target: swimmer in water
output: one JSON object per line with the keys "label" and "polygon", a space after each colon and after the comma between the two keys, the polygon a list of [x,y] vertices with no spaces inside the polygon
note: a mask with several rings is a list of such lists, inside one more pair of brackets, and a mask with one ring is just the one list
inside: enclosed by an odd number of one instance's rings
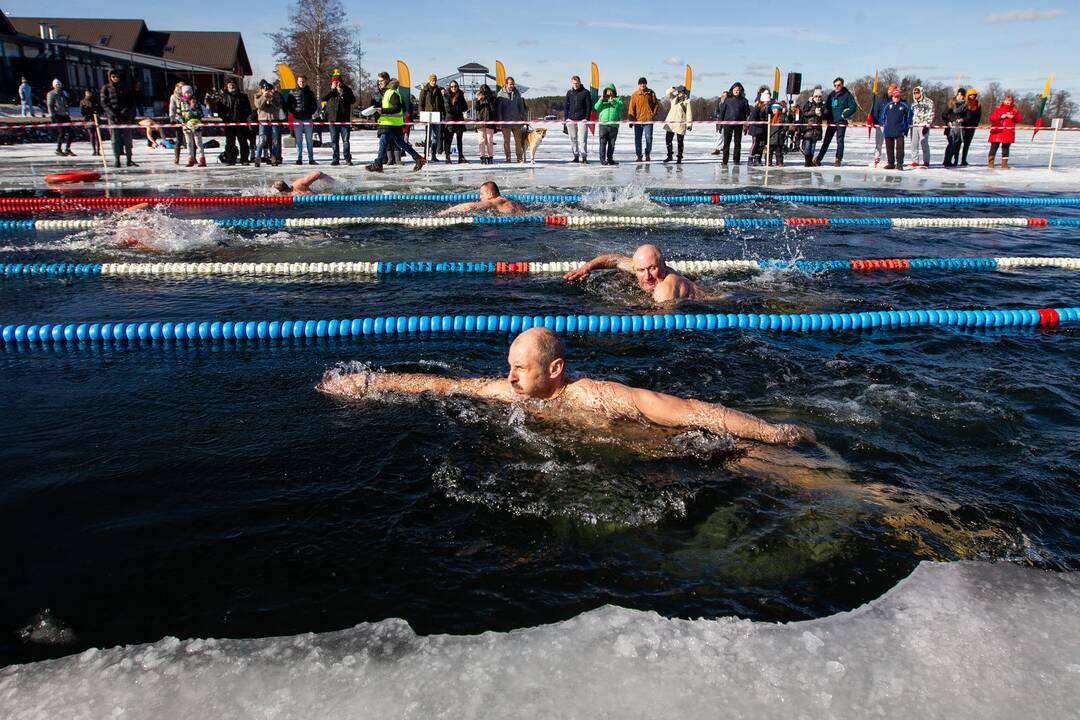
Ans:
{"label": "swimmer in water", "polygon": [[439,216],[457,215],[469,213],[485,212],[489,211],[502,215],[519,215],[525,213],[525,208],[518,203],[501,195],[498,185],[492,181],[487,181],[480,186],[479,193],[480,201],[462,203],[438,212]]}
{"label": "swimmer in water", "polygon": [[282,194],[291,195],[310,195],[315,193],[311,189],[311,185],[317,181],[323,179],[330,180],[331,177],[320,171],[316,171],[287,183],[284,179],[275,179],[271,184],[272,188]]}
{"label": "swimmer in water", "polygon": [[[153,253],[166,252],[154,244],[155,239],[152,228],[131,220],[124,220],[128,217],[140,215],[143,211],[152,209],[153,204],[146,202],[141,202],[123,209],[118,214],[120,218],[116,226],[116,240],[119,247]],[[219,248],[228,248],[229,244],[221,240],[217,240],[215,246]]]}
{"label": "swimmer in water", "polygon": [[634,274],[641,289],[651,294],[654,301],[658,303],[665,303],[689,299],[720,299],[720,296],[711,296],[703,291],[694,283],[668,268],[662,252],[655,245],[647,244],[639,247],[631,258],[620,254],[601,255],[585,263],[578,268],[565,274],[563,279],[568,281],[584,279],[594,270],[603,269],[615,269]]}
{"label": "swimmer in water", "polygon": [[774,424],[718,404],[683,398],[612,382],[585,378],[570,379],[566,376],[563,343],[555,333],[545,328],[532,328],[520,334],[512,343],[508,354],[509,374],[505,379],[456,379],[423,374],[367,373],[338,374],[329,371],[316,389],[326,393],[356,397],[372,392],[388,391],[415,394],[424,392],[471,397],[492,402],[518,404],[528,412],[580,425],[587,425],[598,420],[623,420],[666,428],[700,429],[769,444],[794,446],[802,442],[816,442],[815,434],[811,429],[795,424]]}

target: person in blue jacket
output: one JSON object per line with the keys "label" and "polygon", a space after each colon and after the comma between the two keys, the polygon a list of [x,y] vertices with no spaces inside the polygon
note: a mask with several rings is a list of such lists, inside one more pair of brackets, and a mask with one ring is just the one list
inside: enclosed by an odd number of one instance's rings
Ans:
{"label": "person in blue jacket", "polygon": [[886,169],[897,169],[902,170],[904,161],[904,139],[913,121],[913,112],[911,106],[901,99],[901,94],[899,88],[893,87],[891,91],[891,100],[883,105],[877,119],[883,133],[886,147],[887,159]]}

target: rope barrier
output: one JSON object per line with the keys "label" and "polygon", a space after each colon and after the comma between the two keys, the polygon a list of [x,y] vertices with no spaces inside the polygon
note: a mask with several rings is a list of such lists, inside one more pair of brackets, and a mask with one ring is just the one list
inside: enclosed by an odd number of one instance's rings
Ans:
{"label": "rope barrier", "polygon": [[[340,203],[419,202],[459,203],[479,200],[479,193],[380,193],[364,194],[263,195],[259,196],[141,196],[105,197],[0,198],[0,212],[32,212],[114,208],[128,207],[144,203],[161,206],[224,206],[278,204],[306,205]],[[685,195],[650,195],[648,199],[653,202],[674,205],[705,204],[733,204],[755,202],[780,202],[812,204],[882,205],[1049,206],[1080,206],[1080,197],[1048,197],[919,195],[907,196],[788,194],[744,193],[739,194]],[[520,202],[549,203],[578,203],[586,198],[580,194],[530,194],[508,193],[504,196]]]}
{"label": "rope barrier", "polygon": [[[0,263],[0,275],[62,275],[134,276],[212,276],[245,275],[276,276],[329,275],[489,274],[562,274],[578,268],[584,261],[521,261],[517,262],[449,261],[372,261],[366,262],[225,262],[87,263]],[[767,269],[793,269],[807,272],[935,270],[1008,270],[1033,267],[1048,267],[1080,270],[1080,257],[974,257],[970,258],[916,258],[801,260],[764,259],[758,260],[668,260],[668,266],[677,272],[756,271]]]}
{"label": "rope barrier", "polygon": [[[600,226],[636,227],[668,227],[677,226],[722,229],[759,229],[809,225],[820,226],[895,228],[974,228],[1063,226],[1080,228],[1080,218],[881,218],[863,217],[817,218],[805,217],[783,218],[709,218],[674,216],[628,216],[606,215],[556,216],[529,215],[523,216],[402,217],[398,216],[348,216],[332,217],[183,219],[179,221],[195,225],[215,224],[222,227],[265,229],[330,227],[358,225],[393,225],[428,228],[467,225],[506,225],[529,224],[577,227]],[[77,230],[91,229],[109,221],[99,219],[74,219],[0,220],[0,230],[24,231]],[[130,228],[139,226],[138,220],[130,219]]]}
{"label": "rope barrier", "polygon": [[836,313],[772,314],[730,313],[608,316],[604,315],[533,316],[527,315],[439,315],[372,317],[326,320],[63,323],[1,325],[0,336],[6,345],[38,342],[57,344],[112,341],[149,342],[176,340],[275,340],[297,338],[337,338],[377,335],[516,333],[538,325],[560,333],[628,334],[664,330],[716,331],[730,329],[794,332],[842,331],[913,326],[938,326],[972,328],[1034,327],[1080,322],[1080,308],[1044,308],[1038,309],[982,310],[923,309]]}

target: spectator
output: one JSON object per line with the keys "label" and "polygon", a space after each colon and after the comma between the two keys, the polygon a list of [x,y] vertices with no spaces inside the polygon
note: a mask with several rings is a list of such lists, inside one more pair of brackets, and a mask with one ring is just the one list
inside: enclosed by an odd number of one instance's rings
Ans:
{"label": "spectator", "polygon": [[187,167],[193,167],[196,163],[196,148],[198,151],[198,165],[206,168],[205,152],[201,126],[203,118],[202,106],[194,96],[194,89],[186,84],[181,91],[182,104],[179,114],[179,119],[183,126],[183,132],[189,152]]}
{"label": "spectator", "polygon": [[[336,166],[340,164],[340,158],[342,151],[347,165],[352,165],[350,138],[352,115],[351,109],[356,100],[352,90],[343,82],[341,72],[335,68],[331,75],[331,84],[330,89],[321,99],[326,103],[325,108],[327,120],[330,124],[331,141],[333,146],[331,165]],[[401,140],[405,142],[403,134]],[[399,101],[400,95],[396,93]],[[398,129],[403,126],[397,125]],[[378,164],[382,164],[381,159]]]}
{"label": "spectator", "polygon": [[122,151],[126,156],[126,164],[130,167],[138,165],[132,160],[132,137],[130,128],[114,127],[119,124],[132,124],[135,119],[135,101],[133,93],[123,83],[118,71],[112,70],[109,74],[109,82],[101,90],[101,103],[108,121],[112,138],[112,147],[116,167],[120,167],[120,158]]}
{"label": "spectator", "polygon": [[977,128],[981,121],[982,111],[978,98],[978,92],[973,88],[969,88],[965,96],[964,114],[961,119],[962,127],[962,152],[960,166],[968,166],[967,158],[969,149]]}
{"label": "spectator", "polygon": [[963,88],[958,88],[952,101],[943,111],[942,120],[948,126],[945,132],[947,140],[947,146],[943,163],[943,167],[956,167],[959,163],[959,159],[962,142],[963,131],[962,127],[965,110],[965,94]]}
{"label": "spectator", "polygon": [[[631,94],[628,110],[627,118],[632,124],[634,130],[636,162],[651,162],[651,150],[653,142],[654,124],[656,113],[660,109],[660,104],[654,92],[649,88],[645,77],[639,77],[638,82],[638,89]],[[644,141],[644,156],[643,153],[643,139]]]}
{"label": "spectator", "polygon": [[87,136],[92,148],[92,155],[97,156],[101,155],[100,139],[96,125],[98,117],[102,111],[97,95],[91,89],[85,89],[84,94],[79,106],[80,112],[84,120],[94,122],[96,126],[90,127],[85,127]]}
{"label": "spectator", "polygon": [[[378,122],[381,130],[378,154],[374,162],[365,167],[369,172],[382,172],[389,146],[393,145],[410,155],[414,161],[413,171],[418,171],[427,163],[426,158],[418,154],[404,136],[404,99],[401,94],[399,82],[395,79],[389,79],[388,73],[380,73],[379,84],[382,91],[380,101]],[[335,143],[335,153],[337,148]]]}
{"label": "spectator", "polygon": [[828,122],[829,110],[823,100],[823,92],[821,88],[815,88],[810,99],[801,110],[802,134],[802,141],[801,148],[806,168],[821,164],[815,159],[816,145],[822,139],[823,133],[822,126]]}
{"label": "spectator", "polygon": [[605,87],[602,95],[595,104],[594,108],[598,113],[599,152],[601,165],[613,165],[617,164],[613,159],[614,148],[619,128],[619,123],[624,102],[618,95],[614,83],[608,83]]}
{"label": "spectator", "polygon": [[913,115],[912,126],[912,154],[913,158],[912,167],[918,167],[929,168],[930,162],[929,135],[934,118],[934,104],[932,99],[925,95],[921,86],[917,86],[912,91],[913,101],[911,106]]}
{"label": "spectator", "polygon": [[891,97],[893,90],[898,88],[895,83],[890,83],[881,97],[875,100],[871,120],[874,124],[874,130],[875,146],[873,166],[876,168],[880,163],[882,149],[884,145],[884,135],[878,119],[884,106],[890,102]]}
{"label": "spectator", "polygon": [[716,126],[716,139],[712,155],[720,155],[722,150],[723,136],[723,127],[720,122],[722,113],[723,106],[729,95],[729,91],[722,91],[718,101],[715,116],[717,121]]}
{"label": "spectator", "polygon": [[891,100],[883,106],[877,121],[881,126],[885,141],[887,156],[886,170],[902,170],[904,161],[904,138],[911,126],[913,114],[912,109],[906,102],[902,100],[899,88],[894,85],[891,88]]}
{"label": "spectator", "polygon": [[744,124],[749,118],[751,110],[749,102],[745,96],[745,89],[741,83],[737,82],[730,87],[727,99],[723,105],[719,119],[723,128],[723,146],[721,164],[726,167],[729,161],[731,146],[734,142],[734,161],[737,166],[741,161],[741,137],[747,130]]}
{"label": "spectator", "polygon": [[[226,83],[224,92],[216,96],[213,103],[214,112],[220,117],[225,126],[225,148],[222,154],[222,161],[228,165],[235,165],[238,161],[243,165],[249,164],[248,128],[240,124],[246,123],[251,112],[250,102],[246,94],[239,91],[236,80],[231,78]],[[239,152],[236,148],[239,143]]]}
{"label": "spectator", "polygon": [[783,167],[783,155],[788,129],[788,125],[792,119],[788,111],[787,104],[783,101],[774,101],[770,107],[770,121],[772,125],[771,133],[767,132],[768,148],[767,164]]}
{"label": "spectator", "polygon": [[314,127],[313,118],[318,109],[318,103],[313,91],[307,84],[307,79],[305,75],[299,75],[296,79],[296,88],[292,90],[285,104],[286,110],[292,114],[294,135],[297,150],[295,165],[302,165],[304,144],[306,141],[309,165],[317,164],[313,156],[313,141]]}
{"label": "spectator", "polygon": [[257,116],[259,123],[259,133],[256,147],[255,166],[259,166],[261,155],[269,144],[269,159],[271,164],[275,166],[280,165],[280,127],[279,123],[283,103],[280,93],[267,80],[261,80],[254,97]]}
{"label": "spectator", "polygon": [[825,105],[827,109],[829,125],[825,129],[821,147],[815,160],[815,165],[820,166],[832,139],[835,134],[836,140],[835,166],[841,166],[844,152],[844,143],[847,126],[850,119],[855,114],[857,107],[854,95],[846,88],[843,77],[834,78],[833,89],[825,99]]}
{"label": "spectator", "polygon": [[456,124],[446,125],[443,135],[447,163],[450,163],[450,151],[452,146],[456,144],[458,159],[458,164],[467,164],[463,151],[464,122],[468,111],[468,103],[456,80],[451,80],[448,84],[448,91],[445,99],[447,118]]}
{"label": "spectator", "polygon": [[767,122],[769,118],[769,108],[771,104],[771,93],[766,86],[760,86],[757,97],[748,119],[748,133],[752,139],[750,154],[749,165],[761,165],[767,134]]}
{"label": "spectator", "polygon": [[182,91],[185,84],[183,81],[178,81],[174,86],[174,90],[170,96],[167,109],[167,114],[170,123],[178,125],[175,134],[174,155],[174,164],[179,164],[179,159],[184,142],[184,138],[183,121],[181,117],[184,106],[182,95]]}
{"label": "spectator", "polygon": [[21,116],[25,117],[28,115],[31,117],[36,117],[32,98],[33,96],[32,89],[25,77],[22,76],[18,91],[21,107]]}
{"label": "spectator", "polygon": [[989,137],[990,147],[988,159],[988,167],[993,169],[997,150],[1000,144],[1002,154],[1001,169],[1009,169],[1008,159],[1011,145],[1015,140],[1015,127],[1021,121],[1022,116],[1016,105],[1012,95],[1007,95],[999,106],[993,110],[990,116],[991,129]]}
{"label": "spectator", "polygon": [[520,93],[516,88],[514,78],[507,76],[505,87],[499,91],[496,100],[497,120],[501,123],[512,123],[499,125],[502,130],[506,162],[510,163],[510,138],[513,136],[517,160],[521,164],[524,160],[524,141],[525,133],[523,124],[515,124],[519,122],[524,123],[528,118],[526,105]]}
{"label": "spectator", "polygon": [[[430,74],[427,82],[421,89],[419,99],[419,110],[423,112],[437,112],[441,117],[446,114],[445,101],[442,88],[438,85],[436,74]],[[442,151],[442,125],[438,123],[428,123],[426,152],[430,152],[431,160],[438,162],[438,156]],[[446,162],[450,162],[448,150],[446,156]]]}
{"label": "spectator", "polygon": [[[571,77],[571,89],[567,91],[564,103],[564,127],[570,139],[573,153],[572,163],[581,162],[587,164],[588,119],[593,105],[590,91],[583,86],[579,76],[575,75]],[[633,99],[631,99],[631,112],[633,109]]]}
{"label": "spectator", "polygon": [[[51,122],[56,123],[70,123],[71,119],[66,97],[59,79],[53,79],[52,84],[52,89],[47,95],[46,104]],[[59,156],[72,156],[76,155],[71,151],[72,133],[71,125],[65,125],[57,128],[57,145],[55,154]],[[66,141],[66,147],[62,148]]]}
{"label": "spectator", "polygon": [[685,133],[690,130],[692,121],[692,111],[689,101],[687,89],[682,85],[668,89],[667,94],[671,104],[664,124],[667,155],[664,162],[671,162],[673,155],[673,140],[677,139],[677,153],[676,164],[681,164],[683,158]]}
{"label": "spectator", "polygon": [[[372,97],[372,104],[367,112],[361,113],[366,117],[370,117],[380,112],[383,95],[388,92],[391,79],[387,72],[380,72],[377,77],[376,90]],[[393,165],[398,164],[398,157],[399,151],[396,145],[384,137],[388,131],[389,125],[382,123],[377,123],[377,134],[380,150],[386,145],[386,165]]]}
{"label": "spectator", "polygon": [[485,84],[480,87],[474,104],[475,118],[477,122],[476,129],[478,140],[480,160],[481,164],[493,164],[493,155],[494,151],[493,138],[496,126],[489,124],[497,118],[497,110],[496,101],[489,86]]}

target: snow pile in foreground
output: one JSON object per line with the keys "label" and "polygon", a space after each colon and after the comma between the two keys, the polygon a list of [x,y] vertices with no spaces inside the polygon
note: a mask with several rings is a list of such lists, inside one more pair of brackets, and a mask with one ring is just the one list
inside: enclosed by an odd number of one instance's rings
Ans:
{"label": "snow pile in foreground", "polygon": [[1080,574],[1055,574],[1008,565],[965,564],[923,565],[886,596],[853,612],[807,622],[778,625],[732,619],[684,621],[608,606],[555,625],[479,636],[416,636],[404,621],[389,620],[326,634],[252,640],[162,640],[154,644],[101,650],[0,671],[0,715],[6,718],[144,718],[533,717],[594,718],[837,717],[1060,718],[1074,716],[1080,687]]}

